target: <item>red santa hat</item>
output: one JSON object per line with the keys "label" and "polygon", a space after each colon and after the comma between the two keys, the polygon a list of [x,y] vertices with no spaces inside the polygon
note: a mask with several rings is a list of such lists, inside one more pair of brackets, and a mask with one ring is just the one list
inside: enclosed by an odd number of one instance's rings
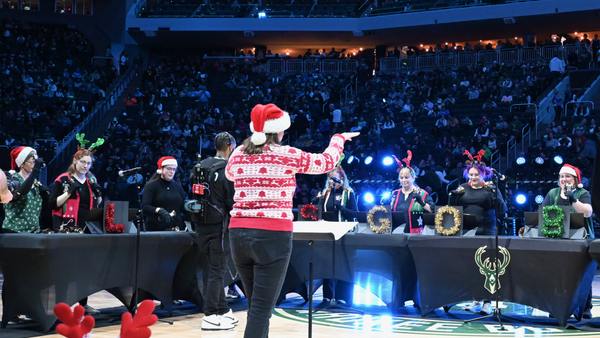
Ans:
{"label": "red santa hat", "polygon": [[568,174],[574,176],[576,179],[577,187],[579,188],[583,188],[581,173],[580,169],[572,165],[568,164],[564,164],[562,168],[560,169],[559,174]]}
{"label": "red santa hat", "polygon": [[251,119],[250,128],[252,132],[251,142],[256,145],[263,145],[266,141],[266,133],[278,133],[287,130],[291,124],[290,115],[274,104],[271,103],[266,105],[258,104],[251,110]]}
{"label": "red santa hat", "polygon": [[10,153],[11,163],[11,170],[16,170],[21,167],[21,166],[25,161],[29,155],[33,153],[34,158],[38,158],[36,150],[30,147],[24,146],[20,146],[12,149]]}
{"label": "red santa hat", "polygon": [[163,167],[169,165],[178,167],[177,166],[177,161],[174,157],[170,156],[163,156],[157,161],[157,165],[158,169],[157,168],[157,173],[160,174],[162,173],[162,169]]}

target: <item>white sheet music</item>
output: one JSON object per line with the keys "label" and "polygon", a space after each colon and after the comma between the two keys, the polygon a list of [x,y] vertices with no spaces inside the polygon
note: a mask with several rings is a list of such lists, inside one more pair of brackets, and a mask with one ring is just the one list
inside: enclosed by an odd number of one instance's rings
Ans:
{"label": "white sheet music", "polygon": [[299,221],[293,222],[294,227],[293,232],[299,234],[332,234],[335,240],[337,240],[344,236],[347,232],[354,228],[359,222],[332,222],[326,221],[320,220],[322,221]]}

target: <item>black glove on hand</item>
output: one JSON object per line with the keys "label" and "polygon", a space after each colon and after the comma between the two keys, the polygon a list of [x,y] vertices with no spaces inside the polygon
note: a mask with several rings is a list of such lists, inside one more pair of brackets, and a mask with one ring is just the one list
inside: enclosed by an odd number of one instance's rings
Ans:
{"label": "black glove on hand", "polygon": [[70,181],[68,187],[68,191],[70,195],[72,195],[76,192],[81,190],[82,184],[78,181],[75,179],[74,179]]}
{"label": "black glove on hand", "polygon": [[459,188],[454,190],[453,191],[452,189],[451,194],[456,195],[460,195],[464,194],[465,191],[464,188]]}
{"label": "black glove on hand", "polygon": [[171,225],[172,218],[168,211],[162,208],[160,208],[158,212],[158,219],[161,224]]}
{"label": "black glove on hand", "polygon": [[34,166],[33,171],[38,171],[45,166],[44,160],[41,158],[36,158]]}
{"label": "black glove on hand", "polygon": [[573,189],[569,190],[567,190],[565,191],[565,195],[569,201],[570,204],[572,204],[576,202],[577,201],[574,195],[575,190]]}
{"label": "black glove on hand", "polygon": [[425,203],[422,198],[418,193],[416,193],[412,196],[414,196],[414,200],[422,206],[424,207],[425,205]]}

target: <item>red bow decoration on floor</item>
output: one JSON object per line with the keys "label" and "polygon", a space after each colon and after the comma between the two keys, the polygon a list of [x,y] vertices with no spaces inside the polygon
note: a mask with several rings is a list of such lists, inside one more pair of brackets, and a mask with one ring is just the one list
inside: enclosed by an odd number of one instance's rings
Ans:
{"label": "red bow decoration on floor", "polygon": [[[91,332],[95,325],[95,319],[87,314],[84,318],[84,308],[78,304],[73,309],[68,305],[64,303],[55,304],[54,312],[57,317],[62,323],[57,325],[56,332],[61,335],[68,338],[82,338]],[[153,312],[155,308],[155,303],[151,300],[144,300],[139,306],[134,317],[128,312],[122,313],[122,321],[120,333],[120,338],[149,338],[152,334],[149,327],[157,322],[158,318]]]}
{"label": "red bow decoration on floor", "polygon": [[61,322],[56,328],[57,333],[68,338],[83,338],[84,335],[90,333],[95,325],[95,321],[93,317],[88,315],[84,317],[85,310],[81,305],[77,304],[73,310],[69,305],[63,303],[55,304],[54,313]]}
{"label": "red bow decoration on floor", "polygon": [[154,324],[159,318],[153,313],[155,306],[154,302],[150,300],[144,300],[139,306],[133,318],[130,312],[126,312],[122,314],[122,321],[120,334],[120,338],[149,338],[152,334],[150,329],[148,327]]}

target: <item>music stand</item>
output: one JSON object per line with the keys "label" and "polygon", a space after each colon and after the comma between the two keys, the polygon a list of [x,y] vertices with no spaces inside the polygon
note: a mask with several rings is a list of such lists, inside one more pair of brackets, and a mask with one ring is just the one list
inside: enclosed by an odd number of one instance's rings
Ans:
{"label": "music stand", "polygon": [[310,253],[309,258],[309,281],[308,300],[309,304],[308,321],[308,337],[312,338],[312,313],[313,283],[313,271],[314,241],[336,241],[341,238],[358,224],[358,222],[339,222],[317,221],[301,221],[297,222],[293,222],[294,227],[293,232],[294,239],[308,241]]}

